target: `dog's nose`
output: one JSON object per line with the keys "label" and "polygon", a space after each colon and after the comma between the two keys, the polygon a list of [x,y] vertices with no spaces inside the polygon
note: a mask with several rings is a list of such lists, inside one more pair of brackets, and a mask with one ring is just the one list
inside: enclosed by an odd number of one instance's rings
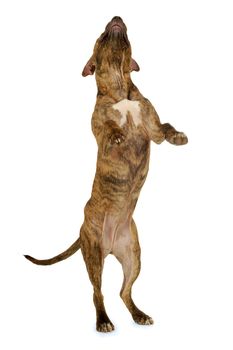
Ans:
{"label": "dog's nose", "polygon": [[123,21],[121,17],[117,16],[116,16],[112,18],[112,21],[116,21],[117,22],[121,21],[122,22]]}

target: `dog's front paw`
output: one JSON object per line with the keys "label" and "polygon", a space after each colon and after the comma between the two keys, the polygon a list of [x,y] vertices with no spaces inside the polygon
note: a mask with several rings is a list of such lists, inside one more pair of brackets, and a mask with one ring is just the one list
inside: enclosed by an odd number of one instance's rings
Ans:
{"label": "dog's front paw", "polygon": [[182,132],[174,132],[173,134],[166,138],[168,142],[169,142],[174,145],[184,145],[188,143],[188,139],[186,135]]}
{"label": "dog's front paw", "polygon": [[125,138],[124,134],[122,132],[118,131],[114,132],[110,137],[110,142],[112,145],[115,144],[120,145],[123,141],[124,143]]}

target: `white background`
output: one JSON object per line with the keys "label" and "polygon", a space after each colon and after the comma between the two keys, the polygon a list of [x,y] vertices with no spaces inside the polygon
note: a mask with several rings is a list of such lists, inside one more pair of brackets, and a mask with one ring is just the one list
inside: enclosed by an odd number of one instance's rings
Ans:
{"label": "white background", "polygon": [[[101,349],[123,349],[126,345],[139,349],[148,347],[160,350],[232,349],[233,305],[232,265],[232,125],[233,62],[232,41],[233,27],[231,1],[188,1],[103,1],[6,1],[2,0],[0,7],[0,89],[0,167],[0,216],[0,264],[1,268],[0,293],[0,349],[68,349],[90,348]],[[83,208],[90,195],[94,175],[97,149],[91,130],[91,115],[94,107],[96,92],[94,77],[82,78],[81,72],[92,51],[94,42],[114,15],[121,15],[127,25],[134,56],[141,68],[141,72],[132,74],[132,78],[143,94],[151,100],[160,116],[162,122],[169,122],[189,136],[189,144],[184,147],[175,147],[167,143],[152,146],[149,176],[141,194],[135,213],[142,249],[142,271],[134,287],[135,303],[156,320],[152,327],[135,326],[119,296],[122,280],[121,267],[113,257],[107,257],[103,279],[103,290],[108,313],[117,328],[112,334],[102,335],[95,332],[95,313],[92,301],[92,290],[80,251],[70,259],[51,267],[38,267],[25,260],[22,254],[30,254],[39,258],[52,257],[66,248],[77,238],[83,219]]]}

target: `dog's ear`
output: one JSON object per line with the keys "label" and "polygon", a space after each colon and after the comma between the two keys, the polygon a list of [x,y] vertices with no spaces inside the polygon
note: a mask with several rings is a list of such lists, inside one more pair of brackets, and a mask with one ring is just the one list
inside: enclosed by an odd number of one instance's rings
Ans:
{"label": "dog's ear", "polygon": [[82,76],[85,77],[89,75],[93,75],[95,71],[95,65],[93,63],[92,57],[87,63],[84,68],[82,72]]}
{"label": "dog's ear", "polygon": [[131,59],[131,72],[134,71],[139,71],[140,69],[140,68],[136,61],[132,58]]}

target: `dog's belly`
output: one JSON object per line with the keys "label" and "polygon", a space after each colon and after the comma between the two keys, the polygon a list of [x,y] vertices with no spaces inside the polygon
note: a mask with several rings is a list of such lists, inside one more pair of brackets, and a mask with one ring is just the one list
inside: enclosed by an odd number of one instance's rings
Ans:
{"label": "dog's belly", "polygon": [[107,209],[109,208],[115,212],[119,213],[127,207],[129,211],[132,211],[136,204],[136,202],[147,175],[149,166],[149,145],[147,141],[141,139],[135,135],[135,139],[131,138],[127,140],[120,146],[116,145],[111,146],[103,157],[98,159],[97,169],[98,187],[102,189],[100,195],[106,204]]}
{"label": "dog's belly", "polygon": [[102,248],[104,256],[105,257],[110,253],[114,254],[118,259],[123,255],[127,254],[127,251],[130,247],[131,238],[130,225],[131,220],[128,216],[124,217],[115,216],[107,212],[104,219],[102,235]]}

